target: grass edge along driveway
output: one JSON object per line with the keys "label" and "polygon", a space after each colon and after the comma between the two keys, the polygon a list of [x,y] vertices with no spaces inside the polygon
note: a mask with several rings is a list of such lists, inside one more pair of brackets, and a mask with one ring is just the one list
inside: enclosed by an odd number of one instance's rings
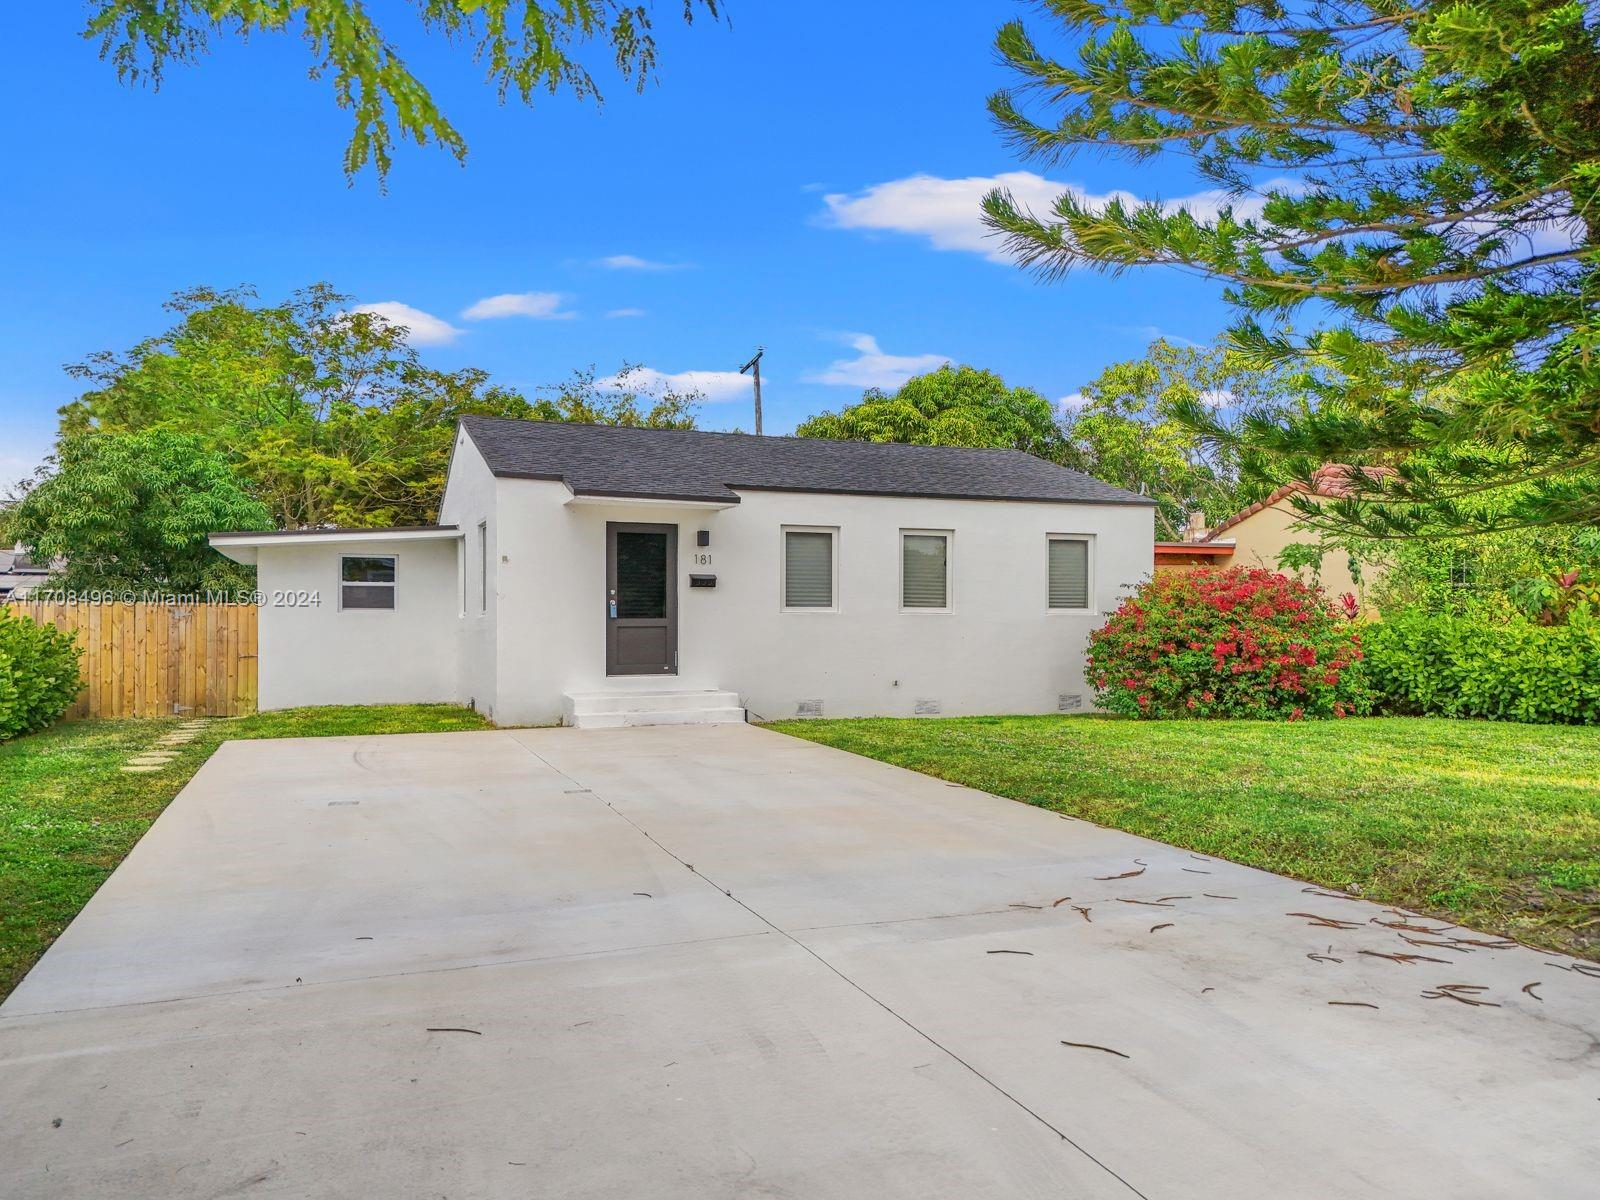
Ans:
{"label": "grass edge along driveway", "polygon": [[1415,718],[1385,718],[1289,723],[1246,721],[1137,721],[1097,716],[998,717],[781,721],[768,728],[1174,845],[1436,916],[1534,945],[1600,960],[1600,729]]}
{"label": "grass edge along driveway", "polygon": [[242,738],[269,738],[471,730],[491,727],[478,713],[451,705],[400,705],[287,710],[214,720],[161,771],[147,775],[122,772],[128,757],[153,748],[157,738],[179,725],[175,719],[73,721],[0,745],[0,1000],[5,998],[127,854],[149,826],[222,742]]}

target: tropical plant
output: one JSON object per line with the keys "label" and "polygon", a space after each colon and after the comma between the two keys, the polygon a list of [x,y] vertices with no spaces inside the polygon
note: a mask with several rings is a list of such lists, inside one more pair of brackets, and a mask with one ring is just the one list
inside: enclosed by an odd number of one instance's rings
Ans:
{"label": "tropical plant", "polygon": [[[466,156],[466,142],[361,0],[93,0],[85,37],[98,43],[101,58],[112,62],[121,81],[159,86],[169,65],[196,64],[216,38],[297,32],[311,51],[313,77],[329,77],[338,106],[354,114],[354,129],[343,159],[347,177],[372,163],[381,181],[390,168],[396,135],[424,145],[434,141],[460,160]],[[412,0],[409,37],[434,36],[459,54],[470,47],[473,60],[482,64],[501,101],[511,94],[530,105],[538,93],[556,94],[564,89],[579,97],[600,100],[599,86],[577,55],[585,43],[605,43],[619,76],[642,91],[654,72],[657,56],[649,4],[627,0],[560,0],[559,4],[529,0]],[[690,22],[700,9],[715,19],[719,0],[681,0],[684,19]]]}
{"label": "tropical plant", "polygon": [[78,665],[81,652],[73,637],[47,625],[41,624],[0,605],[0,742],[45,728],[59,718],[73,702],[81,686]]}
{"label": "tropical plant", "polygon": [[65,559],[65,568],[51,579],[52,591],[155,590],[178,592],[239,592],[253,586],[254,571],[219,556],[208,544],[208,533],[220,530],[270,528],[271,515],[267,507],[250,496],[221,455],[206,449],[198,438],[157,430],[125,434],[84,434],[66,440],[57,448],[55,470],[28,492],[11,514],[9,531],[43,560]]}
{"label": "tropical plant", "polygon": [[1296,720],[1305,717],[1341,717],[1365,710],[1368,696],[1356,665],[1362,657],[1361,642],[1349,621],[1331,610],[1318,589],[1272,571],[1237,568],[1159,574],[1139,587],[1090,638],[1088,673],[1104,710],[1135,717],[1235,717]]}
{"label": "tropical plant", "polygon": [[1525,617],[1538,625],[1563,625],[1581,617],[1600,617],[1600,578],[1593,571],[1569,570],[1518,581],[1509,588],[1510,597]]}
{"label": "tropical plant", "polygon": [[[1302,478],[1327,461],[1396,466],[1394,474],[1361,478],[1345,499],[1299,501],[1314,524],[1386,539],[1593,522],[1600,518],[1600,72],[1600,9],[1574,0],[1458,0],[1405,4],[1384,0],[1311,0],[1310,4],[1241,6],[1229,0],[1049,0],[1042,8],[1075,45],[1070,57],[1048,54],[1019,21],[1001,29],[997,47],[1022,85],[990,99],[991,114],[1021,153],[1050,164],[1084,150],[1140,161],[1160,156],[1189,163],[1214,190],[1185,203],[1097,201],[1066,190],[1047,212],[1033,213],[1003,191],[986,198],[986,218],[1021,264],[1050,276],[1080,266],[1112,271],[1156,264],[1221,280],[1240,314],[1231,343],[1253,363],[1286,371],[1301,409],[1233,422],[1191,403],[1184,418],[1219,444],[1243,448],[1246,467],[1268,481]],[[1313,323],[1299,336],[1286,323],[1297,312]]]}
{"label": "tropical plant", "polygon": [[1020,449],[1055,461],[1065,453],[1066,444],[1049,400],[1031,388],[1010,386],[996,373],[969,366],[947,364],[934,371],[910,378],[891,394],[876,388],[868,390],[857,404],[809,418],[798,426],[796,436],[861,441]]}

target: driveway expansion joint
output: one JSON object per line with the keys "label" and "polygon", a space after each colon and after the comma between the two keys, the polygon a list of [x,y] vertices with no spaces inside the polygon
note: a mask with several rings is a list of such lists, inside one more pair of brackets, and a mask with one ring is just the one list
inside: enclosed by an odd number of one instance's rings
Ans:
{"label": "driveway expansion joint", "polygon": [[[1053,1134],[1142,1200],[1150,1200],[1149,1196],[1062,1129],[854,979],[816,950],[705,874],[650,833],[594,788],[590,787],[524,743],[518,741],[525,751],[551,771],[572,783],[576,792],[587,792],[654,846],[805,953],[846,984],[982,1082],[1007,1101]],[[887,924],[900,922],[865,922],[864,924]],[[959,914],[941,914],[929,919]]]}

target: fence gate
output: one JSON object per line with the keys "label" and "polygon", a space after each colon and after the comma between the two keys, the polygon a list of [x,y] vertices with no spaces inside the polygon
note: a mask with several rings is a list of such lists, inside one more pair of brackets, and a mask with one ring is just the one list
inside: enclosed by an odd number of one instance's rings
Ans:
{"label": "fence gate", "polygon": [[16,612],[75,635],[83,653],[79,664],[85,685],[68,717],[150,717],[180,715],[234,716],[254,712],[257,700],[257,610],[255,605],[225,604],[97,603],[23,599],[10,605]]}

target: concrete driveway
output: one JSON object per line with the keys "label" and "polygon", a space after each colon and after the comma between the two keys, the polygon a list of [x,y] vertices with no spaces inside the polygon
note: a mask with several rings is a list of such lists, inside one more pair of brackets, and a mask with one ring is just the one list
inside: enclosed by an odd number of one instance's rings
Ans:
{"label": "concrete driveway", "polygon": [[[584,732],[559,730],[226,743],[0,1010],[0,1192],[4,1197],[249,1197],[850,1198],[1423,1198],[1592,1197],[1600,1174],[1600,983],[1537,951],[1446,943],[1459,929],[1403,941],[1393,912],[758,729],[726,726]],[[1481,985],[1486,1008],[1420,994],[1446,984]],[[1365,952],[1424,954],[1408,963]],[[1301,912],[1355,926],[1314,925]]]}

